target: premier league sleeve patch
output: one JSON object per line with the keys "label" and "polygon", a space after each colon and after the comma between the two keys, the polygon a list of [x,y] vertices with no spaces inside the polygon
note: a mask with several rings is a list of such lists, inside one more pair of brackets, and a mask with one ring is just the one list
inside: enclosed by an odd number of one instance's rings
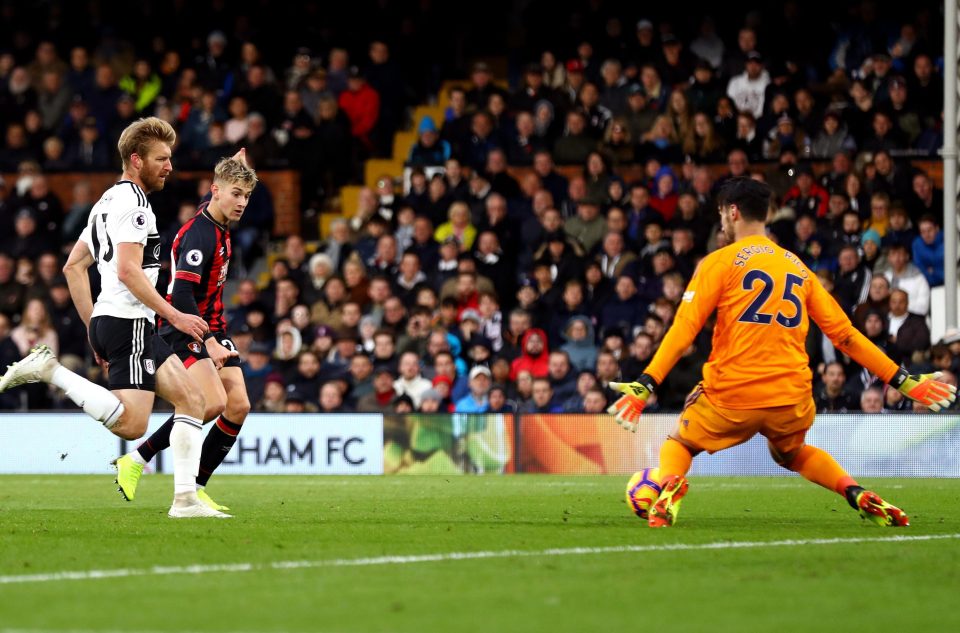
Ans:
{"label": "premier league sleeve patch", "polygon": [[198,249],[194,249],[189,251],[186,255],[186,260],[189,265],[194,266],[199,266],[203,261],[203,256],[202,252]]}

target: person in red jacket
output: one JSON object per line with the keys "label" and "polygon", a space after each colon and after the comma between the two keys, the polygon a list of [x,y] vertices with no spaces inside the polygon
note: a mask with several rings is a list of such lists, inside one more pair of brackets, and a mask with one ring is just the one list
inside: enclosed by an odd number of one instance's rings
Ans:
{"label": "person in red jacket", "polygon": [[351,135],[359,141],[369,151],[373,146],[371,135],[379,117],[380,107],[380,98],[378,93],[368,85],[365,78],[358,67],[354,66],[349,69],[347,87],[339,96],[339,107],[345,112],[351,123]]}
{"label": "person in red jacket", "polygon": [[546,333],[540,328],[530,328],[521,336],[521,355],[512,361],[510,375],[511,382],[515,380],[520,371],[529,371],[534,378],[541,378],[547,376],[549,352]]}
{"label": "person in red jacket", "polygon": [[784,197],[784,205],[793,208],[798,215],[809,215],[819,218],[825,217],[829,200],[829,193],[814,180],[813,173],[808,165],[802,165],[797,168],[795,184],[788,190]]}

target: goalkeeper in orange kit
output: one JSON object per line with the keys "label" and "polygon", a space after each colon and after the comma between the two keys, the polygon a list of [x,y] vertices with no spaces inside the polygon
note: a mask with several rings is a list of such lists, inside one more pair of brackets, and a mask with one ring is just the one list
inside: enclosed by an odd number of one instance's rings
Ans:
{"label": "goalkeeper in orange kit", "polygon": [[909,526],[907,514],[861,486],[826,452],[805,443],[805,436],[814,419],[815,409],[811,387],[811,373],[805,346],[809,315],[836,347],[908,397],[938,411],[955,401],[955,388],[937,380],[939,374],[909,375],[855,329],[841,308],[799,258],[766,237],[765,222],[771,191],[767,185],[745,177],[728,180],[719,190],[718,201],[722,229],[731,244],[708,255],[700,263],[682,299],[673,324],[644,373],[633,383],[609,385],[625,394],[608,409],[622,425],[634,431],[648,399],[698,333],[714,309],[718,310],[712,352],[703,369],[703,380],[688,396],[676,427],[659,450],[662,493],[649,511],[650,527],[672,526],[689,484],[685,477],[694,456],[703,451],[714,452],[743,443],[758,433],[767,438],[770,453],[777,463],[842,496],[864,518],[885,526]]}

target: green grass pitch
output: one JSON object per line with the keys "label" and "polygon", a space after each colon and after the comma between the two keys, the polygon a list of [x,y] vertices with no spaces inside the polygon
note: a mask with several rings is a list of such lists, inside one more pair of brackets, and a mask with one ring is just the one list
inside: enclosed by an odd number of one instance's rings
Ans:
{"label": "green grass pitch", "polygon": [[482,631],[707,631],[960,631],[957,603],[960,577],[960,480],[871,480],[863,482],[911,514],[912,527],[896,530],[868,526],[837,496],[796,478],[693,478],[677,527],[652,531],[629,512],[622,496],[627,477],[524,476],[498,477],[219,477],[209,490],[214,498],[232,507],[234,520],[173,521],[165,516],[173,485],[170,477],[145,476],[135,502],[127,504],[113,491],[112,477],[0,476],[0,633],[205,631],[315,633]]}

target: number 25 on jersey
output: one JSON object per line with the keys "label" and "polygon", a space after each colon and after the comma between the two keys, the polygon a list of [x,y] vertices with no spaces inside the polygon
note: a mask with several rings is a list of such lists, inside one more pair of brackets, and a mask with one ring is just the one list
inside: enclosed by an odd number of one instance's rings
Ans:
{"label": "number 25 on jersey", "polygon": [[778,324],[787,328],[795,328],[801,324],[803,317],[803,305],[801,300],[794,291],[803,285],[804,279],[796,274],[786,274],[782,292],[782,300],[791,303],[794,307],[792,316],[779,311],[774,315],[760,311],[777,288],[778,285],[768,273],[762,270],[755,269],[748,272],[743,278],[742,289],[751,293],[759,284],[760,290],[756,297],[739,318],[739,322],[755,324],[769,325],[775,319]]}

